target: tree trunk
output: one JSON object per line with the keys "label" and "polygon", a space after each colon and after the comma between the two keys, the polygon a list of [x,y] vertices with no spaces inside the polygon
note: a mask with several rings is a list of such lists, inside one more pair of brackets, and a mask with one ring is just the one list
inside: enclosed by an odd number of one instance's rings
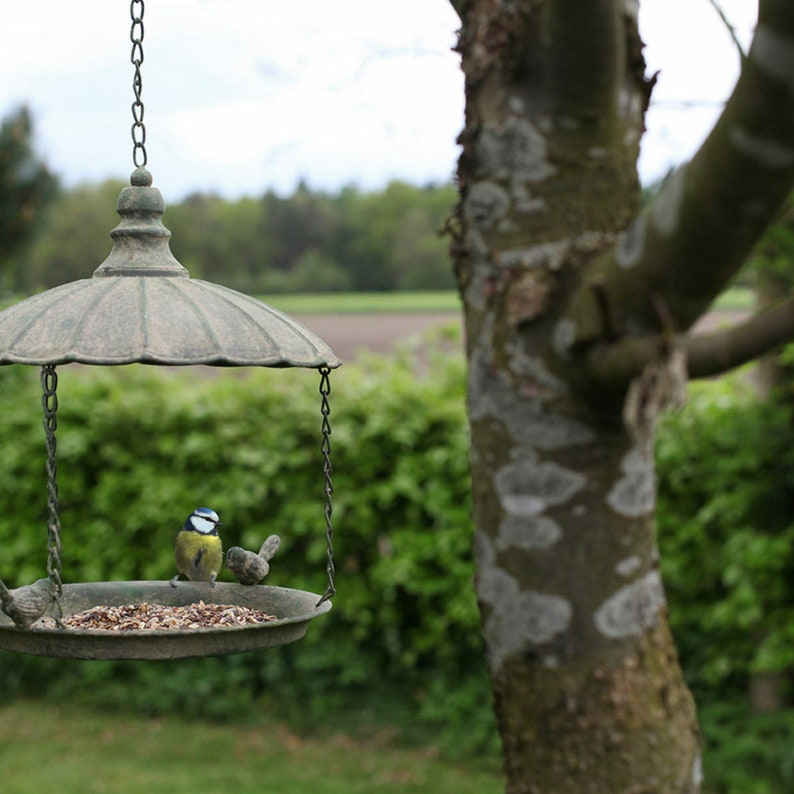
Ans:
{"label": "tree trunk", "polygon": [[[564,0],[462,0],[456,4],[462,20],[459,46],[466,80],[467,112],[458,174],[461,197],[453,252],[465,313],[478,595],[491,673],[497,718],[504,746],[509,794],[679,794],[700,791],[700,751],[694,704],[682,675],[668,625],[654,532],[655,487],[652,426],[658,410],[680,384],[680,364],[673,350],[629,390],[591,385],[570,353],[577,329],[565,310],[589,265],[611,248],[639,210],[639,188],[635,167],[648,95],[633,2]],[[590,287],[605,339],[622,333],[598,280]],[[657,327],[664,327],[664,309],[660,306]]]}

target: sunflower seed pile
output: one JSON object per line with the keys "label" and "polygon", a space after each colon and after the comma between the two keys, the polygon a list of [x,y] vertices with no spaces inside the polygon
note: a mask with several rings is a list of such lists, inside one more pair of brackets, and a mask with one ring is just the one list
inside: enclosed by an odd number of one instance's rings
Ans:
{"label": "sunflower seed pile", "polygon": [[199,603],[183,606],[169,606],[145,603],[116,606],[97,606],[64,618],[63,626],[70,629],[98,629],[122,632],[144,630],[176,630],[239,626],[273,621],[278,619],[262,611],[242,606]]}

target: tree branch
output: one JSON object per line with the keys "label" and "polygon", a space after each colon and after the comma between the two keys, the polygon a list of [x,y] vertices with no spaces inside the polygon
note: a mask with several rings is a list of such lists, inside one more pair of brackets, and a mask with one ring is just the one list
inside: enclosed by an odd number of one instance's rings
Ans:
{"label": "tree branch", "polygon": [[758,28],[737,85],[719,121],[692,161],[668,178],[650,206],[621,237],[616,247],[592,266],[570,303],[565,315],[578,323],[574,348],[584,351],[602,341],[601,313],[590,287],[593,278],[603,278],[606,297],[616,314],[614,323],[639,337],[654,334],[662,327],[653,303],[658,294],[668,306],[677,330],[688,329],[705,311],[744,262],[758,238],[777,213],[794,184],[794,4],[789,0],[761,0]]}
{"label": "tree branch", "polygon": [[724,25],[737,49],[742,64],[747,56],[737,35],[735,27],[730,23],[721,6],[717,0],[708,0]]}
{"label": "tree branch", "polygon": [[794,340],[794,296],[770,309],[756,315],[747,321],[713,333],[688,336],[686,345],[690,378],[708,377],[721,373],[750,361],[768,352],[779,345]]}
{"label": "tree branch", "polygon": [[586,374],[607,391],[622,392],[630,382],[641,374],[647,365],[668,355],[671,347],[679,347],[686,353],[689,377],[693,379],[717,375],[753,360],[783,343],[794,341],[794,296],[772,308],[758,314],[746,321],[721,330],[705,334],[682,334],[672,338],[666,333],[640,337],[626,337],[614,344],[603,344],[592,349],[586,358]]}

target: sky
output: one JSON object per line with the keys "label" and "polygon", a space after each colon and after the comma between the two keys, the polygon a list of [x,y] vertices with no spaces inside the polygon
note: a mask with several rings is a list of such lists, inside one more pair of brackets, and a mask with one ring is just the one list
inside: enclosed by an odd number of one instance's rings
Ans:
{"label": "sky", "polygon": [[[454,46],[458,21],[448,0],[290,0],[148,0],[145,7],[142,74],[148,166],[168,203],[196,192],[213,192],[230,199],[260,195],[269,189],[286,196],[302,178],[314,189],[333,191],[347,185],[376,191],[395,178],[418,184],[446,182],[453,176],[459,151],[455,141],[463,123],[463,80]],[[0,39],[0,119],[24,102],[33,110],[36,149],[67,186],[114,177],[126,180],[132,170],[131,105],[133,101],[129,6],[128,0],[84,0],[55,4],[48,0],[5,3]],[[713,124],[738,75],[739,54],[710,0],[641,0],[640,22],[649,74],[659,70],[639,163],[642,180],[650,183],[690,157]],[[747,48],[755,22],[756,4],[747,0],[718,0]]]}

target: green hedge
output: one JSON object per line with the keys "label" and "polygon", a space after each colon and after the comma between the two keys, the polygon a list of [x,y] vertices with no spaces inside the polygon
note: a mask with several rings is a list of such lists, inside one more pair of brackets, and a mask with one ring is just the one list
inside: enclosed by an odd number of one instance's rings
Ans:
{"label": "green hedge", "polygon": [[672,605],[671,615],[682,655],[686,659],[692,684],[698,689],[724,693],[746,689],[748,676],[755,672],[776,672],[794,669],[794,457],[792,410],[783,404],[758,402],[746,380],[737,379],[692,386],[689,405],[681,414],[669,416],[656,445],[660,487],[658,522],[664,576]]}
{"label": "green hedge", "polygon": [[[705,743],[704,766],[708,791],[735,794],[779,794],[794,791],[794,472],[794,419],[790,405],[757,401],[746,370],[732,378],[691,385],[689,404],[683,412],[668,416],[660,432],[657,447],[659,486],[658,521],[662,568],[670,604],[670,615],[684,670],[699,705]],[[748,700],[751,675],[777,672],[783,708],[775,713],[752,713]]]}

